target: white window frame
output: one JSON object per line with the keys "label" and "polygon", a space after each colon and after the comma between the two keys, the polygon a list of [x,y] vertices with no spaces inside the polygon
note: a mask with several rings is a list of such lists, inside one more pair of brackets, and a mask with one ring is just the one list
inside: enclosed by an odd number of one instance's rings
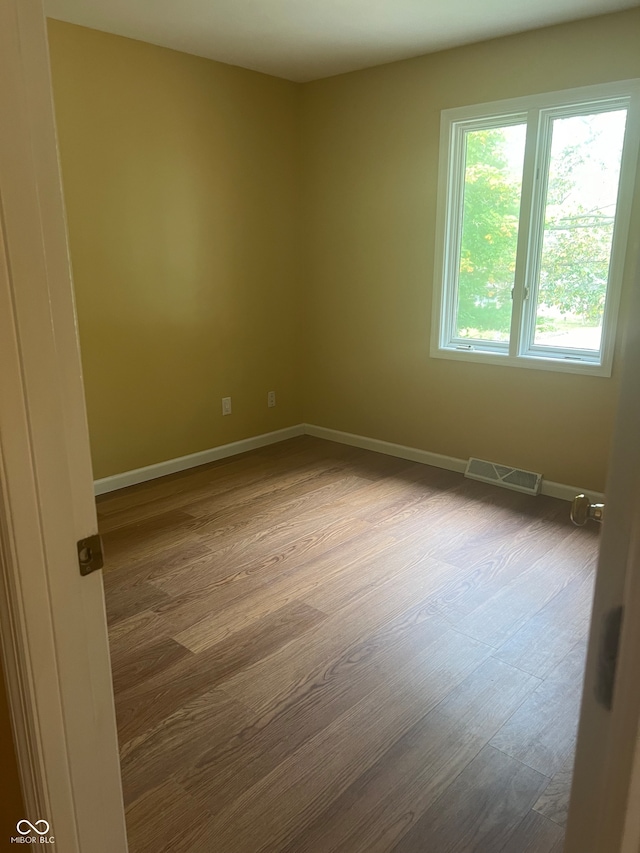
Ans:
{"label": "white window frame", "polygon": [[[640,145],[640,78],[446,110],[441,115],[439,174],[432,326],[430,353],[432,357],[601,376],[611,376],[617,321],[635,182],[635,173]],[[600,351],[544,347],[533,342],[537,304],[537,274],[544,221],[549,155],[553,119],[567,115],[624,108],[628,110],[620,173],[618,196]],[[463,205],[465,129],[489,128],[527,122],[511,326],[509,342],[469,341],[455,337],[457,286]]]}

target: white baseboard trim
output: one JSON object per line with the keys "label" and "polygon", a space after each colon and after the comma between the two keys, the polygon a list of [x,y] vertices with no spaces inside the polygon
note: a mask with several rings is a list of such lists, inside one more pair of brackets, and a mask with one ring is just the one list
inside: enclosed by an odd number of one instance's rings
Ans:
{"label": "white baseboard trim", "polygon": [[120,489],[129,486],[155,479],[166,475],[188,469],[292,438],[305,434],[304,424],[298,424],[293,426],[230,443],[192,454],[180,457],[107,477],[94,481],[94,492],[96,496]]}
{"label": "white baseboard trim", "polygon": [[[223,445],[203,451],[97,480],[94,483],[94,493],[99,495],[225,458],[305,434],[319,438],[461,473],[466,469],[466,460],[372,438],[310,424],[298,424],[290,427]],[[593,502],[603,502],[605,496],[601,493],[543,479],[541,490],[542,494],[568,501],[573,500],[574,495],[585,492]]]}
{"label": "white baseboard trim", "polygon": [[466,461],[461,459],[389,442],[309,424],[304,424],[305,434],[332,441],[393,456],[428,465],[458,472],[464,472],[466,465]]}
{"label": "white baseboard trim", "polygon": [[543,479],[541,490],[541,494],[571,502],[576,495],[584,493],[589,496],[592,503],[604,503],[604,493],[580,487],[576,487]]}
{"label": "white baseboard trim", "polygon": [[[309,424],[304,424],[304,433],[310,435],[324,439],[381,453],[461,473],[465,471],[467,461],[459,458],[448,456],[389,442]],[[576,494],[585,493],[590,497],[592,502],[603,502],[604,497],[602,493],[543,479],[541,490],[542,494],[568,501],[572,501]]]}

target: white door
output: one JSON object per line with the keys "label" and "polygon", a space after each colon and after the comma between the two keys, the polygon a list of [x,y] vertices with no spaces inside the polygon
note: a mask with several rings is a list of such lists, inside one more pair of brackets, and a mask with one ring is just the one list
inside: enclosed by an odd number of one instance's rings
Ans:
{"label": "white door", "polygon": [[45,19],[40,0],[0,0],[0,379],[0,621],[4,662],[27,813],[23,817],[41,830],[46,820],[58,850],[68,853],[127,853],[126,837],[101,572],[80,576],[76,542],[97,532],[89,448],[53,116]]}
{"label": "white door", "polygon": [[[606,491],[605,517],[602,534],[573,783],[565,848],[565,853],[638,853],[640,849],[640,803],[634,791],[640,793],[640,752],[636,746],[639,732],[640,706],[640,533],[640,277],[631,308],[623,356],[619,366],[622,372],[620,395]],[[606,707],[610,685],[606,660],[615,652],[619,609],[623,607],[616,668],[610,708]],[[588,430],[588,423],[578,426]]]}

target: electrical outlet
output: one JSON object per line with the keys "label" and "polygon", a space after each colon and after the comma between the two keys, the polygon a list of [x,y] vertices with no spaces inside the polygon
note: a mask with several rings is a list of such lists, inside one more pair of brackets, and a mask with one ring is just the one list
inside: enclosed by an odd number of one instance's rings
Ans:
{"label": "electrical outlet", "polygon": [[231,397],[222,397],[222,412],[223,416],[230,415],[232,412],[232,408]]}
{"label": "electrical outlet", "polygon": [[269,391],[268,394],[267,403],[268,407],[275,407],[276,405],[276,400],[275,391]]}

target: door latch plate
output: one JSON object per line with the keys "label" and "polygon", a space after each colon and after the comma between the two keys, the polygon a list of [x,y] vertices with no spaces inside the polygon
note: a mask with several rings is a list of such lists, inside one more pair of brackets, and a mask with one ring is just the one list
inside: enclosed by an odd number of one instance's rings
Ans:
{"label": "door latch plate", "polygon": [[77,549],[80,574],[85,576],[103,567],[104,561],[101,536],[98,533],[89,537],[82,539],[77,542]]}

